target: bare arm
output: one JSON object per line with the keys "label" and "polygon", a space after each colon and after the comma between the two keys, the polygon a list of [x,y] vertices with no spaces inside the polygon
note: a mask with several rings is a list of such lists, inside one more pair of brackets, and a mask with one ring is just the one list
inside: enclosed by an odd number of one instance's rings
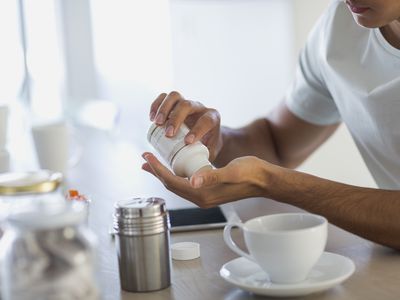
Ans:
{"label": "bare arm", "polygon": [[324,215],[332,223],[346,230],[378,243],[400,250],[400,224],[399,220],[400,212],[400,191],[385,190],[359,187],[340,183],[328,180],[292,170],[281,168],[270,168],[270,166],[264,165],[264,176],[270,180],[270,183],[264,182],[265,196],[282,202],[287,203],[317,214]]}
{"label": "bare arm", "polygon": [[220,204],[250,197],[265,197],[293,205],[311,212],[323,215],[332,223],[351,232],[381,244],[400,250],[400,223],[398,219],[400,212],[400,191],[392,191],[359,187],[338,183],[289,169],[298,165],[306,158],[335,131],[338,125],[318,126],[307,123],[293,115],[283,103],[272,112],[269,117],[257,120],[247,126],[238,129],[220,128],[219,114],[214,110],[206,108],[200,104],[181,99],[179,94],[170,95],[164,100],[156,100],[153,110],[158,107],[158,113],[171,116],[166,125],[176,128],[185,120],[194,121],[189,134],[194,136],[192,142],[200,139],[208,145],[219,169],[198,172],[188,180],[174,175],[150,153],[144,153],[145,162],[143,169],[155,175],[170,190],[202,207],[211,207]]}
{"label": "bare arm", "polygon": [[[276,167],[262,161],[258,161],[254,164],[262,167],[261,175],[253,178],[252,184],[262,188],[258,195],[290,204],[314,213],[324,215],[331,223],[365,238],[400,250],[400,224],[398,220],[400,213],[400,191],[392,191],[359,187],[343,184],[284,168]],[[273,111],[268,118],[260,119],[245,127],[234,130],[226,128],[222,128],[223,146],[216,160],[216,164],[223,166],[236,157],[247,155],[253,155],[270,162],[288,168],[294,168],[302,162],[337,129],[338,124],[329,126],[316,126],[303,121],[291,113],[283,103]],[[213,185],[217,182],[231,182],[239,179],[232,179],[222,171],[221,174],[213,174],[209,180]],[[214,202],[209,199],[203,200],[200,204]],[[252,166],[253,173],[256,167]],[[256,195],[253,189],[252,196]]]}
{"label": "bare arm", "polygon": [[268,117],[258,119],[246,126],[238,129],[233,129],[226,127],[220,127],[220,115],[215,109],[205,107],[201,103],[184,99],[178,92],[172,92],[168,94],[160,94],[151,105],[150,112],[150,119],[159,125],[165,125],[167,129],[166,135],[171,137],[175,135],[178,129],[184,122],[189,126],[190,130],[185,139],[186,143],[190,144],[200,140],[210,149],[210,159],[216,166],[220,167],[225,165],[235,158],[248,155],[252,155],[281,166],[293,168],[301,163],[336,130],[339,124],[327,126],[317,126],[304,121],[294,115],[287,107],[284,101],[273,110]]}
{"label": "bare arm", "polygon": [[243,128],[233,129],[226,127],[221,128],[223,146],[214,163],[216,166],[220,167],[225,165],[235,158],[248,155],[252,155],[278,165],[290,168],[295,168],[300,164],[317,148],[328,138],[332,135],[339,125],[321,126],[311,124],[300,119],[291,112],[287,107],[283,101],[279,106],[274,109],[267,118],[258,119]]}
{"label": "bare arm", "polygon": [[358,187],[344,184],[324,179],[293,170],[276,166],[253,156],[242,157],[235,159],[225,166],[219,169],[198,172],[189,181],[183,178],[175,176],[150,153],[144,153],[146,161],[142,168],[158,177],[162,181],[166,188],[204,208],[211,207],[224,203],[251,197],[264,197],[299,207],[313,213],[325,216],[329,222],[357,235],[378,243],[400,250],[400,224],[399,220],[400,210],[400,191],[393,191]]}

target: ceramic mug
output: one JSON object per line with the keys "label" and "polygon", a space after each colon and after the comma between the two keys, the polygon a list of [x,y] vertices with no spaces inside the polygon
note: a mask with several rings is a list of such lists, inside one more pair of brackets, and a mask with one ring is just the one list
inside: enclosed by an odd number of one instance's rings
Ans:
{"label": "ceramic mug", "polygon": [[59,172],[65,174],[69,168],[77,163],[81,155],[81,149],[78,142],[71,129],[65,121],[58,121],[49,123],[36,125],[32,126],[32,134],[38,160],[41,169],[46,169]]}
{"label": "ceramic mug", "polygon": [[[229,248],[238,254],[258,264],[269,276],[271,282],[285,284],[296,283],[305,280],[308,274],[319,259],[323,252],[327,241],[327,221],[324,217],[317,215],[305,213],[283,213],[263,216],[252,219],[244,223],[238,222],[230,223],[224,227],[224,239]],[[238,227],[242,229],[244,234],[245,243],[249,253],[247,253],[239,248],[232,239],[231,234],[232,227]]]}

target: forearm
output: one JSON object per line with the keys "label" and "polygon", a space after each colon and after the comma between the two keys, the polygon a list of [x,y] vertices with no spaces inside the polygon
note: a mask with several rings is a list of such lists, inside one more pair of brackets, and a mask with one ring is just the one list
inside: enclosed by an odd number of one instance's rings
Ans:
{"label": "forearm", "polygon": [[237,129],[232,129],[225,127],[221,128],[222,142],[222,148],[214,162],[215,165],[219,167],[224,166],[235,158],[249,155],[257,157],[277,165],[289,168],[294,168],[299,165],[325,141],[332,135],[334,131],[338,128],[339,124],[322,126],[311,124],[295,116],[286,106],[283,101],[265,118],[261,118],[244,127]]}
{"label": "forearm", "polygon": [[260,118],[245,127],[234,129],[222,126],[221,131],[223,142],[223,146],[213,164],[218,167],[222,167],[237,157],[247,156],[249,155],[257,157],[272,163],[280,165],[279,158],[277,154],[274,140],[271,133],[269,121],[264,118]]}
{"label": "forearm", "polygon": [[399,219],[400,213],[400,191],[394,191],[358,187],[339,183],[291,170],[282,168],[276,168],[273,175],[269,167],[265,169],[266,178],[265,188],[266,192],[265,196],[286,203],[293,205],[311,212],[325,216],[330,222],[346,230],[370,240],[393,248],[400,249],[400,223]]}

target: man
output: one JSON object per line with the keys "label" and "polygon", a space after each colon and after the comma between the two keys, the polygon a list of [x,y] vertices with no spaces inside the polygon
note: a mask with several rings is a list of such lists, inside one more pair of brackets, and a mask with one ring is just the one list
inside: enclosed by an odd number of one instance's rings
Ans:
{"label": "man", "polygon": [[[151,105],[150,119],[167,128],[166,136],[172,136],[184,121],[191,129],[185,139],[188,144],[200,140],[210,149],[210,159],[219,169],[198,172],[188,180],[175,176],[150,153],[144,153],[145,162],[143,169],[157,176],[168,189],[202,207],[209,207],[247,197],[266,197],[296,206],[316,214],[324,215],[331,223],[363,237],[400,250],[400,117],[400,21],[400,0],[351,0],[344,2],[334,1],[313,29],[301,54],[295,80],[285,99],[268,117],[259,119],[240,129],[221,128],[219,113],[197,102],[185,100],[179,93],[161,94]],[[292,170],[301,163],[336,130],[341,121],[348,127],[371,173],[380,189],[363,188],[334,182]]]}

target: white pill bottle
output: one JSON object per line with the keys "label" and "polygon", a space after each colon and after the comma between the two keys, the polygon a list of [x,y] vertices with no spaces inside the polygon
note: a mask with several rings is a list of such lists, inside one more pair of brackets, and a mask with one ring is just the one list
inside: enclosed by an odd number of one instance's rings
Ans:
{"label": "white pill bottle", "polygon": [[186,144],[184,140],[185,137],[189,131],[188,127],[183,123],[174,137],[167,137],[165,134],[165,126],[158,126],[153,123],[150,127],[147,136],[149,142],[157,151],[161,156],[171,167],[174,173],[178,176],[190,178],[195,172],[203,168],[212,168],[212,166],[208,159],[209,159],[209,152],[206,146],[199,141],[192,144]]}

